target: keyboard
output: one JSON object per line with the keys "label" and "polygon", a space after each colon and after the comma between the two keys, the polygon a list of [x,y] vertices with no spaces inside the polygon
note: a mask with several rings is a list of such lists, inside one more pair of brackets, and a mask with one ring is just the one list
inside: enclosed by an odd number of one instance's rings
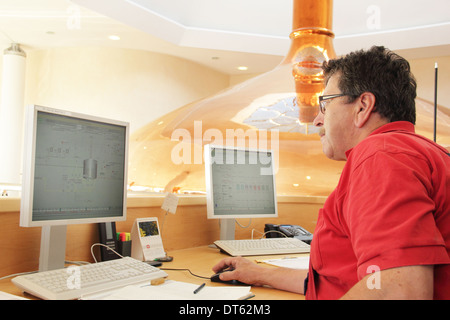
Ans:
{"label": "keyboard", "polygon": [[129,285],[143,283],[160,278],[164,278],[168,276],[165,272],[144,262],[128,257],[112,260],[80,266],[73,266],[65,268],[25,275],[18,276],[12,279],[13,283],[22,290],[42,299],[53,300],[69,300],[78,299],[86,295],[93,294],[116,289]]}
{"label": "keyboard", "polygon": [[266,238],[264,239],[242,240],[218,240],[214,242],[215,245],[227,253],[232,256],[240,256],[263,255],[283,254],[304,253],[310,252],[310,246],[301,240],[294,238]]}

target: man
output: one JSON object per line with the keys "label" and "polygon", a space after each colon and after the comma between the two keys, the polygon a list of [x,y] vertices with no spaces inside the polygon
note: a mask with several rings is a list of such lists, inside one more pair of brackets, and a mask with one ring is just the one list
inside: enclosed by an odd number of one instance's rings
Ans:
{"label": "man", "polygon": [[373,47],[367,51],[358,51],[339,59],[331,60],[323,66],[326,82],[324,94],[320,99],[320,111],[313,124],[321,128],[320,135],[324,154],[331,159],[347,161],[338,184],[320,211],[311,247],[309,271],[280,268],[268,268],[255,264],[244,258],[226,258],[213,267],[214,273],[229,266],[235,269],[221,274],[221,280],[236,279],[252,285],[268,285],[276,288],[305,294],[308,299],[450,299],[450,159],[446,150],[429,140],[414,133],[415,113],[416,83],[407,61],[383,47]]}

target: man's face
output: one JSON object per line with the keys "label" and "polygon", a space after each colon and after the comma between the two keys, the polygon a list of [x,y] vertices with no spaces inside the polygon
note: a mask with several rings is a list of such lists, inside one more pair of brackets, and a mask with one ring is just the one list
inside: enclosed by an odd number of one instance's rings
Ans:
{"label": "man's face", "polygon": [[[351,138],[354,131],[353,118],[353,111],[352,104],[345,103],[349,97],[343,96],[327,100],[326,101],[326,109],[325,114],[319,112],[314,121],[314,125],[321,128],[319,133],[324,153],[328,158],[335,160],[346,160],[345,152],[352,147],[351,143]],[[342,93],[338,87],[339,74],[334,74],[329,80],[324,91],[324,96],[326,95],[341,94]]]}

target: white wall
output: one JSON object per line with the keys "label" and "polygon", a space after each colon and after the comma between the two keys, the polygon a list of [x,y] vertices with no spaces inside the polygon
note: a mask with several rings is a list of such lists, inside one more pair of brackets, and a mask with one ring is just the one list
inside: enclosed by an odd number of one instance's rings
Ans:
{"label": "white wall", "polygon": [[450,92],[449,88],[450,84],[450,56],[442,56],[444,57],[428,58],[411,60],[410,62],[412,71],[416,78],[418,87],[417,88],[417,96],[434,103],[435,70],[435,62],[438,62],[438,96],[437,98],[438,104],[446,107],[450,115]]}
{"label": "white wall", "polygon": [[193,101],[215,93],[229,86],[229,76],[192,62],[175,57],[157,53],[125,49],[97,48],[58,48],[49,50],[38,50],[27,52],[25,104],[36,104],[128,121],[131,125],[131,133],[147,123],[173,110]]}

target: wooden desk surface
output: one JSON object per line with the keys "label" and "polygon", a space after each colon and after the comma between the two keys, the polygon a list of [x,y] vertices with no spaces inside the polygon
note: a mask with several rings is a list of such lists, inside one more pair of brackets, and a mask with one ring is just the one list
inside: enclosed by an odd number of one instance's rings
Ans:
{"label": "wooden desk surface", "polygon": [[[212,267],[223,258],[228,256],[217,249],[206,246],[193,248],[176,250],[167,253],[175,259],[171,262],[163,263],[162,268],[188,269],[193,273],[197,275],[209,277],[213,274]],[[251,291],[256,295],[252,300],[304,300],[304,296],[302,295],[265,287],[252,287]],[[168,279],[198,284],[206,283],[209,286],[228,286],[225,284],[217,283],[213,283],[207,280],[196,277],[192,275],[187,271],[170,270],[166,270],[169,276]],[[22,292],[9,279],[0,280],[0,290],[12,294],[19,296],[33,299],[34,297]],[[246,257],[251,260],[261,259],[280,258],[287,255],[272,255],[268,256]],[[303,256],[306,254],[299,254],[295,255],[289,254],[289,256]],[[268,268],[277,268],[272,266],[267,265]]]}
{"label": "wooden desk surface", "polygon": [[[228,255],[224,253],[221,253],[219,249],[203,246],[201,247],[185,249],[169,252],[167,253],[175,259],[172,262],[163,264],[162,268],[186,268],[196,275],[205,276],[210,276],[213,274],[212,269],[213,266]],[[262,300],[304,300],[304,296],[299,294],[283,291],[265,287],[252,287],[251,291],[256,295],[253,299]],[[203,279],[192,276],[188,271],[172,271],[168,270],[169,279],[186,282],[200,284],[205,283],[212,286],[228,286],[230,285],[209,282],[208,280]],[[263,256],[247,257],[248,259],[253,261],[262,259],[281,258],[288,255],[271,255],[269,256]],[[303,256],[306,254],[297,254],[295,255],[289,254],[289,256]],[[267,265],[268,268],[277,268],[272,266]]]}

